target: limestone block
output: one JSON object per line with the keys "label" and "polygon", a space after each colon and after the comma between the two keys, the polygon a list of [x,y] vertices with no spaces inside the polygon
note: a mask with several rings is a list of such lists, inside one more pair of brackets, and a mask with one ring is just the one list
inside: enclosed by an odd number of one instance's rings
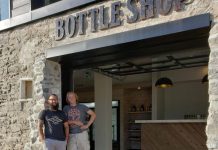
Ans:
{"label": "limestone block", "polygon": [[7,130],[5,126],[4,126],[0,128],[1,132],[2,135],[7,133]]}
{"label": "limestone block", "polygon": [[212,140],[208,142],[207,141],[207,146],[209,150],[217,150],[216,146],[217,148],[218,146],[218,144],[215,143],[218,143],[218,141],[214,141]]}
{"label": "limestone block", "polygon": [[[20,102],[16,102],[16,103],[11,104],[13,105],[8,105],[7,108],[7,110],[11,112],[14,111],[20,111],[21,109],[21,103]],[[9,113],[12,114],[14,113]]]}
{"label": "limestone block", "polygon": [[11,131],[14,132],[19,132],[21,129],[22,128],[18,125],[12,125],[11,127]]}
{"label": "limestone block", "polygon": [[[40,74],[36,76],[35,79],[35,83],[39,82],[37,83],[39,83],[44,80],[44,76]],[[39,70],[38,73],[41,73]]]}
{"label": "limestone block", "polygon": [[8,137],[6,141],[8,142],[6,143],[17,143],[18,140],[17,137]]}
{"label": "limestone block", "polygon": [[0,75],[3,75],[4,73],[4,69],[2,68],[0,68]]}
{"label": "limestone block", "polygon": [[31,143],[26,143],[24,147],[24,150],[31,150]]}
{"label": "limestone block", "polygon": [[[45,99],[43,98],[37,100],[37,105],[41,106],[44,106]],[[44,107],[42,107],[42,108],[43,108]]]}
{"label": "limestone block", "polygon": [[39,132],[34,132],[32,136],[31,137],[31,142],[34,143],[37,141],[38,133]]}
{"label": "limestone block", "polygon": [[38,120],[38,113],[39,112],[35,113],[31,116],[33,120],[31,121]]}
{"label": "limestone block", "polygon": [[21,150],[23,149],[23,145],[22,145],[18,143],[17,143],[15,147],[14,148],[14,149]]}
{"label": "limestone block", "polygon": [[209,40],[209,44],[211,49],[212,52],[214,48],[215,49],[217,50],[218,44],[218,26],[216,23],[216,26],[215,24],[211,30],[209,38],[208,42]]}
{"label": "limestone block", "polygon": [[34,113],[38,113],[44,108],[44,104],[42,105],[37,105],[33,107],[33,111]]}
{"label": "limestone block", "polygon": [[212,95],[218,95],[218,87],[217,89],[218,85],[218,79],[214,80],[216,79],[212,80],[210,80],[209,85],[209,94]]}
{"label": "limestone block", "polygon": [[[210,55],[209,66],[208,65],[208,70],[216,69],[216,68],[218,65],[218,61],[217,60],[218,58],[216,54],[214,53]],[[214,55],[213,56],[213,54],[214,54]]]}
{"label": "limestone block", "polygon": [[41,143],[37,143],[39,144],[34,144],[31,146],[31,150],[43,150],[43,144]]}
{"label": "limestone block", "polygon": [[40,65],[36,65],[34,66],[34,70],[33,70],[35,75],[39,75],[43,73],[43,70]]}
{"label": "limestone block", "polygon": [[6,117],[7,115],[7,113],[5,112],[0,112],[0,119],[2,117]]}
{"label": "limestone block", "polygon": [[[210,103],[210,111],[214,112],[212,113],[218,113],[218,101],[217,100],[218,96],[215,96],[213,97],[217,99],[215,100],[213,99]],[[218,115],[218,114],[217,114],[217,115]]]}
{"label": "limestone block", "polygon": [[19,67],[17,66],[12,66],[8,67],[8,73],[11,74],[9,73],[14,74],[18,74],[19,72]]}

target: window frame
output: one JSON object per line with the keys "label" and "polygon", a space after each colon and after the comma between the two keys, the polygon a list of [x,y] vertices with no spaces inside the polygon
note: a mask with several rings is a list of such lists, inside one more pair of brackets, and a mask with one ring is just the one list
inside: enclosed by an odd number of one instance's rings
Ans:
{"label": "window frame", "polygon": [[7,8],[8,14],[8,18],[6,18],[2,20],[1,17],[2,19],[2,15],[1,11],[2,9],[1,8],[2,0],[0,0],[0,22],[4,20],[6,20],[10,18],[11,18],[11,0],[3,0],[5,1],[9,2],[8,3],[8,10]]}
{"label": "window frame", "polygon": [[65,11],[68,10],[81,7],[85,5],[93,3],[98,1],[100,0],[62,0],[45,6],[34,10],[31,10],[31,7],[29,12],[24,14],[13,17],[11,17],[11,10],[12,12],[11,5],[11,0],[9,0],[10,4],[9,17],[9,19],[4,20],[0,21],[0,31],[1,31],[12,28],[16,26],[31,22],[43,18],[60,13]]}
{"label": "window frame", "polygon": [[[21,78],[20,81],[19,98],[20,101],[31,100],[33,99],[34,91],[33,82],[33,78]],[[32,95],[29,97],[28,98],[28,94],[26,89],[28,85],[26,84],[29,82],[31,82],[31,91],[30,89],[31,93],[28,93]]]}

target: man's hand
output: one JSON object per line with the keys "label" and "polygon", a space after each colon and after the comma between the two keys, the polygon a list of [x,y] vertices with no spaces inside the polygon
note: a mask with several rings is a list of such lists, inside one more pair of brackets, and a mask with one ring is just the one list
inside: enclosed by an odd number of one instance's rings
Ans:
{"label": "man's hand", "polygon": [[88,125],[84,125],[79,128],[83,130],[90,128],[89,127]]}
{"label": "man's hand", "polygon": [[85,125],[79,120],[75,120],[73,121],[68,121],[69,125],[74,125],[81,126]]}
{"label": "man's hand", "polygon": [[40,142],[44,142],[45,138],[46,137],[40,136],[39,135],[39,140]]}
{"label": "man's hand", "polygon": [[66,136],[66,141],[68,145],[69,140],[69,136]]}
{"label": "man's hand", "polygon": [[43,127],[44,123],[42,119],[41,121],[39,118],[38,123],[39,137],[39,141],[42,142],[44,142],[45,138],[44,131],[43,132]]}
{"label": "man's hand", "polygon": [[93,123],[96,118],[96,114],[94,112],[94,110],[93,112],[90,108],[87,112],[87,114],[89,114],[91,116],[89,121],[88,121],[87,125],[86,125],[80,129],[86,129]]}
{"label": "man's hand", "polygon": [[67,144],[69,140],[69,124],[67,120],[66,122],[64,122],[65,131],[66,139]]}
{"label": "man's hand", "polygon": [[79,120],[77,120],[75,124],[79,126],[83,126],[84,124]]}

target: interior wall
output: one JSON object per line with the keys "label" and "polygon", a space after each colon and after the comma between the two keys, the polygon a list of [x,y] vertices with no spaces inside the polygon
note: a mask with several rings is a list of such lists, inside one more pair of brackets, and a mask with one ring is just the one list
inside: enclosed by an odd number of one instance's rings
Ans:
{"label": "interior wall", "polygon": [[164,96],[165,102],[165,119],[184,119],[184,115],[206,114],[207,114],[208,106],[208,96],[207,91],[208,87],[207,84],[203,84],[198,80],[194,81],[185,82],[178,82],[174,84],[174,86],[170,89],[165,91],[165,98]]}
{"label": "interior wall", "polygon": [[164,107],[165,107],[162,111],[160,110],[157,112],[165,115],[163,119],[184,119],[184,115],[188,115],[207,114],[208,106],[209,105],[208,100],[208,87],[207,83],[203,84],[201,82],[202,79],[205,74],[207,74],[207,67],[196,67],[198,68],[194,68],[177,70],[161,72],[161,77],[166,77],[170,78],[173,82],[174,85],[170,88],[164,89],[160,89],[158,93],[159,99],[164,101]]}
{"label": "interior wall", "polygon": [[163,89],[157,88],[155,85],[155,82],[161,77],[161,73],[159,72],[153,72],[152,75],[152,81],[154,84],[152,84],[152,120],[162,120],[164,119],[165,105],[164,94],[165,94]]}
{"label": "interior wall", "polygon": [[79,98],[79,102],[94,102],[94,89],[92,88],[86,88],[84,89],[77,89],[75,92],[78,94]]}
{"label": "interior wall", "polygon": [[143,89],[139,90],[136,88],[130,88],[124,89],[124,100],[123,102],[125,106],[124,111],[123,113],[125,118],[124,119],[124,131],[127,131],[123,134],[124,138],[124,140],[125,146],[124,144],[124,149],[129,149],[132,142],[128,137],[130,136],[130,133],[128,131],[129,128],[131,128],[131,123],[129,125],[129,122],[136,120],[142,120],[142,116],[145,120],[148,117],[149,119],[150,117],[148,116],[147,115],[145,119],[145,116],[143,115],[144,116],[138,115],[132,115],[128,113],[135,110],[132,110],[133,106],[136,106],[136,111],[140,111],[140,106],[143,105],[145,109],[145,111],[148,111],[148,107],[151,103],[151,87],[147,87],[145,88],[141,88]]}
{"label": "interior wall", "polygon": [[161,120],[165,119],[165,116],[163,112],[165,112],[165,109],[167,109],[165,106],[165,92],[163,90],[159,89],[157,89],[157,94],[158,92],[157,97],[157,102],[158,100],[157,105],[157,120]]}

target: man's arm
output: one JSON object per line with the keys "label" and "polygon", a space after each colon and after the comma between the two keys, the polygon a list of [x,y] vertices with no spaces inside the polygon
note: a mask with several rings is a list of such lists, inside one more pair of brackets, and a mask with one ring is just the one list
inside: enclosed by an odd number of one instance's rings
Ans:
{"label": "man's arm", "polygon": [[67,121],[65,122],[64,123],[65,132],[66,138],[67,143],[69,139],[69,125]]}
{"label": "man's arm", "polygon": [[83,126],[83,123],[79,120],[70,120],[69,119],[68,124],[71,125]]}
{"label": "man's arm", "polygon": [[91,116],[90,119],[86,125],[81,126],[81,129],[85,129],[89,128],[89,126],[93,123],[96,118],[96,116],[95,112],[90,109],[86,112]]}
{"label": "man's arm", "polygon": [[45,140],[45,136],[43,130],[44,123],[42,119],[41,121],[39,118],[38,122],[38,126],[39,136],[39,141],[42,142]]}

